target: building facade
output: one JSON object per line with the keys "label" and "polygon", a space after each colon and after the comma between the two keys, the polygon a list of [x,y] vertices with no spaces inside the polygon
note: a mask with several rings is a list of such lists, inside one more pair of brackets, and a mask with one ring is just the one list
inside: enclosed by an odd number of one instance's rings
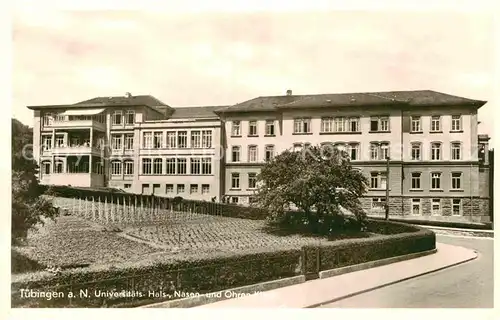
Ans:
{"label": "building facade", "polygon": [[477,111],[485,102],[429,91],[409,91],[343,94],[294,95],[289,90],[286,95],[261,97],[230,106],[212,107],[172,108],[150,96],[98,98],[67,106],[41,106],[29,107],[35,111],[34,152],[41,167],[41,182],[47,184],[70,184],[74,186],[109,186],[135,193],[149,193],[203,200],[226,199],[233,203],[250,204],[254,198],[257,176],[265,161],[286,150],[302,150],[308,146],[329,144],[346,150],[354,166],[362,170],[370,180],[369,191],[362,200],[365,210],[372,214],[383,214],[387,185],[389,190],[390,215],[461,221],[489,221],[492,193],[490,164],[488,154],[488,135],[478,135]]}

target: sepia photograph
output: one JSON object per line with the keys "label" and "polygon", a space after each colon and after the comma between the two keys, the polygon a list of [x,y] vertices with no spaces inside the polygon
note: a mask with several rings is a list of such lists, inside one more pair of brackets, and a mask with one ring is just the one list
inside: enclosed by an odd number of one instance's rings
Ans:
{"label": "sepia photograph", "polygon": [[191,5],[166,2],[162,5],[142,8],[100,7],[86,9],[35,4],[18,6],[12,10],[11,181],[11,218],[4,225],[10,225],[10,306],[14,309],[53,308],[226,309],[239,308],[338,309],[399,308],[494,308],[494,165],[495,71],[494,10],[481,1],[467,9],[418,10],[418,6],[371,9],[330,7],[323,1],[269,3],[185,1]]}

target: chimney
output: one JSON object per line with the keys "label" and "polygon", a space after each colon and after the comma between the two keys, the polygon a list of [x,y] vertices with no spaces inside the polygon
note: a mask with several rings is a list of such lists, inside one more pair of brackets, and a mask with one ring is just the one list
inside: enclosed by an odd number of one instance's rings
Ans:
{"label": "chimney", "polygon": [[290,89],[286,91],[286,95],[289,96],[293,95],[292,94],[292,89],[291,91]]}

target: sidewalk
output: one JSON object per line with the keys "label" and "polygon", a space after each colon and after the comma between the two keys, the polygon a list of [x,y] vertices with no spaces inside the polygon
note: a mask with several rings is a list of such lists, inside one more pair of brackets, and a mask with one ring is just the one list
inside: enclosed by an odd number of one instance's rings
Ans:
{"label": "sidewalk", "polygon": [[422,257],[373,268],[349,273],[324,279],[311,280],[303,283],[247,296],[217,302],[201,306],[197,308],[310,308],[338,300],[405,280],[439,270],[477,258],[477,254],[473,251],[465,248],[445,244],[437,243],[437,253]]}

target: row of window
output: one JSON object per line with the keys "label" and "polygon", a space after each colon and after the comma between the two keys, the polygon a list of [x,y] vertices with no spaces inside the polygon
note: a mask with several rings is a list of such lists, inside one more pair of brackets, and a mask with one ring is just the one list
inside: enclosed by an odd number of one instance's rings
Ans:
{"label": "row of window", "polygon": [[[247,135],[251,137],[254,136],[254,137],[259,135],[258,128],[258,121],[254,120],[248,122],[248,133]],[[275,136],[275,120],[265,120],[265,136]],[[241,121],[233,121],[232,123],[231,134],[232,137],[240,137],[242,136],[242,132]]]}
{"label": "row of window", "polygon": [[233,204],[239,204],[240,202],[240,198],[248,198],[248,203],[251,204],[256,203],[256,197],[251,196],[249,197],[244,197],[232,196],[229,198],[229,202]]}
{"label": "row of window", "polygon": [[[176,184],[178,185],[170,184],[165,184],[165,194],[184,194],[186,191],[185,184]],[[200,193],[199,184],[189,184],[189,194],[196,194]],[[201,184],[201,194],[210,194],[210,184]],[[153,194],[161,193],[161,184],[153,184]],[[142,184],[142,192],[147,194],[149,191],[149,184]]]}
{"label": "row of window", "polygon": [[208,157],[198,158],[189,158],[189,167],[188,164],[188,158],[165,158],[165,171],[163,164],[163,158],[142,158],[142,175],[150,175],[152,174],[157,175],[163,174],[170,175],[183,175],[187,174],[200,175],[208,175],[212,174],[212,159]]}
{"label": "row of window", "polygon": [[[321,120],[321,133],[347,132],[346,133],[360,132],[360,117],[323,117]],[[389,116],[372,116],[370,119],[370,132],[390,132],[390,120]],[[296,134],[305,134],[312,133],[311,118],[294,118],[293,132]],[[417,133],[422,132],[422,116],[410,116],[411,126],[410,131]],[[430,132],[442,132],[442,120],[440,115],[431,116],[431,121]],[[452,115],[451,122],[451,132],[462,131],[462,119],[461,115]],[[265,136],[275,136],[275,120],[265,120]],[[241,121],[232,121],[231,135],[234,137],[242,136]],[[258,123],[256,120],[248,121],[248,136],[258,136]]]}
{"label": "row of window", "polygon": [[[430,190],[442,190],[442,182],[441,184],[442,176],[442,172],[431,172],[430,175],[431,184],[430,185]],[[462,190],[462,172],[452,172],[450,177],[451,179],[451,190]],[[421,190],[421,178],[422,174],[418,172],[413,172],[411,178],[411,189]]]}
{"label": "row of window", "polygon": [[[382,142],[380,143],[370,143],[370,160],[384,160],[390,157],[390,145],[386,142]],[[327,142],[322,144],[322,146],[331,145],[336,148],[346,151],[348,156],[352,160],[360,160],[360,143],[331,143]],[[438,142],[431,142],[431,160],[442,160],[442,143]],[[462,144],[459,142],[451,142],[451,160],[462,160]],[[411,160],[422,160],[422,143],[411,143]],[[250,145],[248,148],[248,162],[259,162],[258,145]],[[231,162],[241,162],[241,146],[233,146],[231,150]],[[271,159],[274,155],[275,150],[274,145],[266,145],[265,148],[264,160],[267,161]],[[293,146],[293,151],[299,151],[312,145],[308,143],[295,143]]]}
{"label": "row of window", "polygon": [[[411,201],[411,211],[412,215],[422,215],[422,211],[423,203],[422,199],[418,198],[412,198]],[[453,198],[455,199],[451,199],[451,211],[452,215],[461,215],[463,212],[462,203],[462,199],[458,198]],[[442,211],[443,207],[442,202],[443,199],[431,199],[431,215],[442,215]],[[372,211],[380,211],[384,210],[385,206],[385,198],[372,198]]]}
{"label": "row of window", "polygon": [[143,132],[143,148],[146,149],[173,148],[212,148],[212,130],[196,130],[190,132],[190,139],[188,139],[188,131],[166,131],[166,141],[163,140],[163,131],[147,132]]}
{"label": "row of window", "polygon": [[[256,189],[257,187],[257,173],[253,172],[247,174],[248,184],[247,183],[248,189]],[[239,189],[241,188],[240,183],[240,173],[232,173],[231,176],[231,189]]]}
{"label": "row of window", "polygon": [[[371,172],[370,177],[370,189],[385,189],[387,186],[387,179],[386,172]],[[431,172],[430,175],[430,190],[442,190],[442,172]],[[462,190],[462,172],[452,172],[450,177],[451,179],[451,190]],[[418,172],[412,172],[411,175],[411,190],[422,190],[421,177],[422,179],[422,173]]]}
{"label": "row of window", "polygon": [[124,125],[122,124],[129,125],[133,125],[135,122],[135,111],[133,110],[128,110],[124,111],[120,110],[115,110],[111,117],[112,123],[112,125]]}

